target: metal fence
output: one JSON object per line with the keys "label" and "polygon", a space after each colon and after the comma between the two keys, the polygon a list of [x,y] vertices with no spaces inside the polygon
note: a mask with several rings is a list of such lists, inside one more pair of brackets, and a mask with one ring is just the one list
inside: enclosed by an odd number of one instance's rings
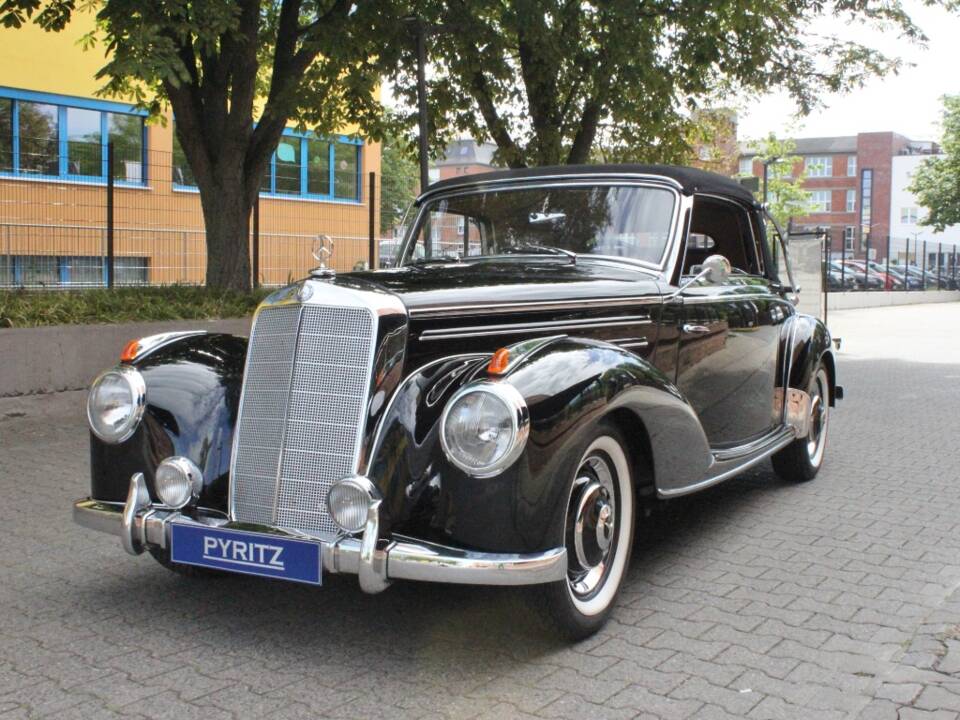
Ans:
{"label": "metal fence", "polygon": [[839,248],[834,248],[827,242],[824,247],[824,287],[830,292],[955,290],[960,288],[960,253],[956,246],[930,242],[913,238],[868,238],[859,249],[848,248],[846,243],[841,243]]}
{"label": "metal fence", "polygon": [[[94,287],[204,283],[206,271],[206,238],[199,194],[183,158],[177,153],[72,142],[66,147],[21,142],[16,165],[0,157],[0,287],[63,289]],[[252,214],[248,239],[254,285],[279,285],[304,275],[318,264],[313,252],[318,235],[329,235],[336,244],[329,266],[339,271],[380,265],[380,175],[365,171],[360,145],[354,158],[331,154],[328,166],[310,167],[273,160]],[[57,154],[69,153],[68,162]]]}

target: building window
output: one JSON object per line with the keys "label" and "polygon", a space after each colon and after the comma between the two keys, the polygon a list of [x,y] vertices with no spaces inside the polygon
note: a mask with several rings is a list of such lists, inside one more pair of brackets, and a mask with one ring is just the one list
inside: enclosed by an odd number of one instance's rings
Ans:
{"label": "building window", "polygon": [[854,252],[855,244],[855,227],[851,226],[848,226],[844,228],[843,240],[844,238],[844,247],[846,251]]}
{"label": "building window", "polygon": [[[15,159],[15,172],[18,168],[21,174],[55,176],[59,175],[59,115],[57,107],[51,104],[17,101],[16,106],[18,121],[15,128],[15,139],[19,140],[19,157]],[[16,167],[19,159],[19,168]]]}
{"label": "building window", "polygon": [[102,142],[101,113],[90,110],[78,108],[66,108],[68,176],[95,177],[100,176],[102,171]]}
{"label": "building window", "polygon": [[[331,199],[360,202],[360,164],[361,142],[344,138],[333,140],[323,139],[286,131],[281,138],[260,184],[261,194],[305,197],[315,199]],[[179,140],[175,132],[173,147],[173,184],[181,188],[196,187],[196,183]]]}
{"label": "building window", "polygon": [[114,149],[114,179],[134,183],[143,183],[147,180],[144,170],[144,142],[143,119],[138,116],[128,114],[107,112],[107,134],[109,142],[113,143]]}
{"label": "building window", "polygon": [[916,224],[918,219],[918,207],[902,207],[900,214],[900,222],[903,224]]}
{"label": "building window", "polygon": [[359,151],[358,146],[352,144],[336,143],[334,157],[334,196],[339,199],[359,199]]}
{"label": "building window", "polygon": [[861,171],[860,209],[861,243],[863,243],[865,236],[869,235],[872,224],[872,169],[865,169]]}
{"label": "building window", "polygon": [[[0,287],[101,287],[107,284],[105,259],[99,256],[7,255],[0,258]],[[145,285],[148,279],[149,261],[148,257],[116,257],[114,263],[114,280],[117,285]]]}
{"label": "building window", "polygon": [[753,176],[753,157],[741,157],[739,160],[739,174],[745,176]]}
{"label": "building window", "polygon": [[318,195],[330,195],[330,144],[327,140],[313,139],[307,139],[307,156],[308,178],[307,190],[309,194]]}
{"label": "building window", "polygon": [[857,169],[857,160],[856,155],[850,155],[847,159],[847,173],[846,173],[848,177],[855,177]]}
{"label": "building window", "polygon": [[832,156],[809,156],[804,159],[804,164],[807,176],[811,178],[826,177],[831,177],[833,174],[832,161]]}
{"label": "building window", "polygon": [[831,212],[832,208],[832,192],[828,190],[819,190],[817,191],[812,191],[810,195],[811,202],[815,207],[814,212],[824,213]]}
{"label": "building window", "polygon": [[0,98],[0,172],[11,172],[13,168],[13,101],[5,98]]}
{"label": "building window", "polygon": [[856,191],[852,189],[848,189],[846,192],[846,205],[845,210],[847,213],[851,213],[855,211],[856,197]]}
{"label": "building window", "polygon": [[114,177],[119,181],[140,184],[146,182],[144,116],[136,112],[120,112],[118,104],[0,88],[0,172],[17,176],[99,181],[106,181],[108,143],[113,141],[115,154]]}
{"label": "building window", "polygon": [[301,147],[301,139],[294,137],[282,137],[274,154],[274,164],[275,184],[274,191],[278,194],[302,194],[301,187]]}

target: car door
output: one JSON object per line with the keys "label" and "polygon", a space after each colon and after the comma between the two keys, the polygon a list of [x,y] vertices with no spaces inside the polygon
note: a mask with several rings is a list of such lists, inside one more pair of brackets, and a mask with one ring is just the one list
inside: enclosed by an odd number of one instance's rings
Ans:
{"label": "car door", "polygon": [[[749,209],[732,202],[713,198],[695,205],[685,257],[697,258],[696,245],[690,235],[701,235],[714,241],[713,247],[702,248],[700,254],[723,254],[731,263],[734,272],[721,284],[695,283],[681,291],[674,300],[679,306],[676,382],[697,413],[711,446],[719,449],[734,447],[755,440],[775,428],[780,422],[774,411],[779,338],[783,323],[795,312],[793,306],[778,294],[772,281],[763,275],[763,259],[757,237],[760,230],[758,220]],[[697,269],[698,265],[687,262],[684,277]]]}

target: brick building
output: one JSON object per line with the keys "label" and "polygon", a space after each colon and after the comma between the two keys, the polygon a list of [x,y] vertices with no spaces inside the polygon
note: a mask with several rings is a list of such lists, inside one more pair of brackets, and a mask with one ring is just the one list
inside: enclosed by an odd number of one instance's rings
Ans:
{"label": "brick building", "polygon": [[[815,213],[793,219],[793,228],[801,230],[823,227],[829,229],[831,251],[838,254],[843,250],[848,256],[863,257],[868,254],[875,260],[886,259],[887,240],[891,233],[894,159],[902,156],[935,154],[940,151],[935,142],[915,141],[893,132],[870,132],[854,136],[797,138],[795,154],[801,158],[792,171],[797,177],[805,165],[808,177],[803,186],[812,193],[812,201],[820,207]],[[738,173],[762,178],[763,168],[752,149],[741,143]],[[891,260],[896,260],[898,243],[892,242]]]}

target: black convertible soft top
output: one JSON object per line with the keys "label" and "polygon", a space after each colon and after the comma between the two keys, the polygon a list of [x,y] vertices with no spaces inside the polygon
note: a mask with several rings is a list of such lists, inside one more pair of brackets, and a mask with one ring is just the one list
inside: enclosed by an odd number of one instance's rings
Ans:
{"label": "black convertible soft top", "polygon": [[577,165],[534,167],[465,175],[440,181],[429,186],[420,199],[439,191],[485,183],[544,177],[579,176],[590,176],[605,177],[640,174],[668,178],[678,183],[685,194],[706,193],[730,198],[751,204],[757,204],[752,193],[733,179],[711,172],[689,167],[665,165],[631,164],[599,164],[595,165]]}

